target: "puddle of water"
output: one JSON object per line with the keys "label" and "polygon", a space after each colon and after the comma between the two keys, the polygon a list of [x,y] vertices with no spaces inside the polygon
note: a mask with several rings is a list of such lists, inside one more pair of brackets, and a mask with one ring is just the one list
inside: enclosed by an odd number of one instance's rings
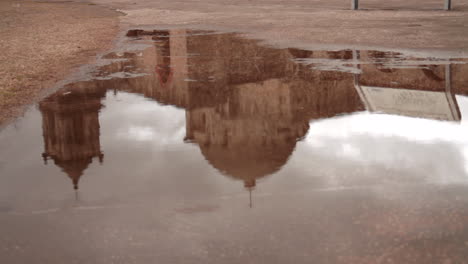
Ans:
{"label": "puddle of water", "polygon": [[[243,231],[260,226],[259,217],[286,221],[282,215],[287,212],[297,225],[292,230],[298,237],[288,237],[300,244],[303,228],[317,231],[322,228],[306,219],[317,217],[302,211],[307,209],[332,221],[327,228],[334,235],[344,232],[353,243],[363,237],[339,219],[364,217],[372,239],[382,234],[390,236],[379,248],[364,244],[353,249],[359,253],[393,247],[395,237],[407,239],[415,236],[415,228],[429,211],[435,217],[453,209],[454,222],[467,216],[468,124],[463,120],[468,111],[468,68],[466,60],[457,58],[418,58],[395,52],[365,50],[317,51],[272,48],[259,45],[257,41],[240,38],[239,34],[180,30],[135,31],[128,32],[129,43],[151,43],[150,47],[140,51],[113,52],[102,57],[110,62],[94,72],[92,80],[73,82],[47,97],[23,118],[0,133],[0,191],[2,200],[11,215],[57,215],[58,219],[87,211],[65,210],[78,205],[101,216],[92,226],[104,226],[109,216],[118,216],[125,220],[117,225],[147,242],[151,240],[113,209],[138,217],[145,216],[156,223],[144,223],[148,230],[158,230],[170,243],[160,246],[169,251],[184,239],[193,239],[207,251],[212,246],[209,241],[236,235],[224,229],[223,223],[240,224],[238,241],[244,241]],[[413,214],[412,219],[402,223],[407,232],[393,232],[385,220],[390,212]],[[422,229],[428,237],[448,230],[443,222]],[[218,234],[208,231],[201,218],[223,230]],[[203,255],[190,244],[182,256]],[[326,260],[338,253],[315,252]],[[278,223],[264,226],[270,232],[282,226]],[[339,241],[327,236],[324,243],[332,245]],[[212,263],[225,263],[214,256],[210,254]],[[311,200],[326,205],[330,211],[317,204],[311,207]],[[383,229],[372,229],[380,223],[387,226]],[[284,245],[273,239],[270,246]],[[256,245],[258,241],[247,239],[247,244]],[[242,225],[243,216],[252,227]],[[258,214],[248,214],[249,206]],[[458,230],[468,230],[461,223]],[[436,199],[434,193],[444,194]]]}

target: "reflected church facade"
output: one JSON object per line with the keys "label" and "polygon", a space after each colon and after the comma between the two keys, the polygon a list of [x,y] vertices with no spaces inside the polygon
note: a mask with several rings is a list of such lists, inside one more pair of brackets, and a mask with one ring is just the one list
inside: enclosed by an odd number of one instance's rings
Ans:
{"label": "reflected church facade", "polygon": [[62,90],[48,97],[39,103],[39,108],[42,114],[42,122],[44,146],[44,153],[42,154],[45,164],[50,159],[68,175],[72,181],[74,189],[78,189],[78,182],[84,171],[95,158],[102,164],[104,156],[101,150],[100,137],[99,112],[102,106],[101,101],[107,91],[90,87],[81,87],[81,89],[67,90]]}
{"label": "reflected church facade", "polygon": [[[355,75],[345,72],[314,70],[306,65],[295,63],[295,59],[322,58],[341,60],[353,60],[353,51],[330,52],[324,51],[304,51],[293,49],[277,49],[260,46],[256,41],[239,38],[236,34],[211,34],[207,32],[192,32],[184,30],[165,31],[133,31],[128,35],[153,39],[154,45],[139,56],[135,53],[109,54],[109,58],[127,58],[102,67],[99,74],[104,76],[114,73],[145,69],[149,74],[132,78],[119,78],[103,79],[73,83],[42,101],[39,106],[43,117],[44,160],[52,159],[72,180],[76,189],[82,173],[95,158],[102,162],[104,156],[100,144],[99,112],[103,106],[101,102],[108,91],[123,91],[141,95],[166,105],[172,105],[186,110],[186,132],[185,141],[197,144],[206,160],[215,168],[223,174],[243,181],[246,188],[253,189],[258,179],[277,172],[288,160],[296,145],[307,133],[310,119],[328,118],[341,114],[365,110],[368,106],[355,86]],[[440,76],[440,68],[390,71],[376,64],[363,66],[360,80],[361,84],[383,85],[387,87],[396,80],[410,89],[421,90],[437,90],[446,78]],[[359,56],[375,58],[383,55],[365,51]],[[417,78],[411,83],[410,78]]]}

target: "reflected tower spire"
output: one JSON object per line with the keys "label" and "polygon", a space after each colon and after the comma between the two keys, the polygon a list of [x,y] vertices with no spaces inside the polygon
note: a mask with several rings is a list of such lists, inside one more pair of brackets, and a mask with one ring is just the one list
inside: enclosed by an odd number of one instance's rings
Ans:
{"label": "reflected tower spire", "polygon": [[247,179],[249,180],[244,180],[244,186],[249,192],[249,207],[252,208],[253,208],[252,192],[255,188],[256,184],[256,180],[254,179]]}
{"label": "reflected tower spire", "polygon": [[105,95],[105,90],[100,91],[97,89],[82,87],[78,90],[75,86],[73,90],[61,90],[43,100],[39,105],[43,121],[42,126],[43,130],[44,148],[43,157],[45,164],[49,158],[68,175],[72,182],[74,191],[79,189],[79,181],[83,173],[96,156],[102,164],[104,156],[100,148],[100,128],[98,116],[101,108],[101,100]]}

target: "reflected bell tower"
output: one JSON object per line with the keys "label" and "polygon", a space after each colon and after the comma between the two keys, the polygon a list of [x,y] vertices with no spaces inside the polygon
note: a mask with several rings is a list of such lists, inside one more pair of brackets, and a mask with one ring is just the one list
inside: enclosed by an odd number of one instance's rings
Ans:
{"label": "reflected bell tower", "polygon": [[77,89],[73,89],[61,90],[43,100],[39,105],[43,120],[42,124],[44,144],[44,151],[42,155],[45,165],[50,158],[59,167],[65,172],[72,181],[74,190],[77,190],[80,177],[95,157],[102,164],[104,157],[100,147],[100,137],[99,112],[102,106],[101,100],[105,95],[105,90],[89,89],[83,88]]}

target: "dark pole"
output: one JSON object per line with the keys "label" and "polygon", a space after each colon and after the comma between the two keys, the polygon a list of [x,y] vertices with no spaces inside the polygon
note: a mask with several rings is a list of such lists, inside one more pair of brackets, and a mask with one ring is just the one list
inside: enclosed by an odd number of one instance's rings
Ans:
{"label": "dark pole", "polygon": [[[352,10],[358,10],[359,8],[359,0],[351,0],[352,4]],[[451,0],[447,0],[445,1],[449,1]]]}
{"label": "dark pole", "polygon": [[458,121],[460,121],[461,118],[459,110],[456,99],[452,90],[452,77],[451,64],[447,64],[445,67],[445,92],[447,100],[447,101],[449,105],[453,120]]}
{"label": "dark pole", "polygon": [[451,10],[452,5],[451,4],[451,0],[445,0],[445,5],[444,9],[448,11],[449,10]]}

